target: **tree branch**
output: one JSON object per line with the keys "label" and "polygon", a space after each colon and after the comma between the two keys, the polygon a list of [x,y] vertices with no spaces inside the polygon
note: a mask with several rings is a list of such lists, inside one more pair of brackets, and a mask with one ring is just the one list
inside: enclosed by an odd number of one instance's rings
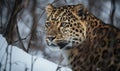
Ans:
{"label": "tree branch", "polygon": [[110,20],[112,25],[114,25],[114,16],[116,7],[115,4],[115,0],[111,0],[111,7],[112,5],[111,10]]}
{"label": "tree branch", "polygon": [[5,31],[4,35],[6,38],[8,42],[8,44],[12,44],[13,40],[14,29],[16,28],[14,28],[17,22],[17,15],[18,13],[22,8],[21,4],[22,0],[15,0],[15,4],[13,9],[12,12],[11,16],[10,17],[9,21],[7,25],[6,31]]}
{"label": "tree branch", "polygon": [[37,38],[36,31],[37,26],[38,22],[38,21],[37,17],[35,13],[36,9],[36,5],[37,1],[35,0],[33,0],[32,15],[33,17],[33,22],[31,31],[30,36],[31,34],[30,39],[28,44],[27,53],[29,50],[31,45],[31,41],[36,39]]}

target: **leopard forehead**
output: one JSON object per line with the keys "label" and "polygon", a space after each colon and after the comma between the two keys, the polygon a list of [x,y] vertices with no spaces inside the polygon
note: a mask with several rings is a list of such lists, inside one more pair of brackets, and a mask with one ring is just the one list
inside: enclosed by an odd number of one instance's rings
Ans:
{"label": "leopard forehead", "polygon": [[52,22],[57,21],[62,22],[67,20],[67,21],[71,20],[69,19],[73,17],[71,13],[68,9],[64,9],[63,7],[59,7],[61,8],[54,9],[51,14],[51,15],[47,17],[47,21],[54,21]]}
{"label": "leopard forehead", "polygon": [[[63,17],[66,16],[66,17],[69,16],[69,15],[74,14],[75,15],[76,14],[76,17],[79,10],[80,11],[86,8],[82,4],[78,4],[78,5],[65,5],[65,6],[61,6],[61,7],[53,7],[52,4],[49,4],[46,6],[47,19],[49,19],[49,17],[51,17],[52,16],[52,19],[54,19],[57,20],[59,17]],[[53,15],[53,16],[52,16]]]}
{"label": "leopard forehead", "polygon": [[74,6],[65,6],[61,7],[55,8],[51,11],[53,12],[48,12],[47,16],[48,14],[47,19],[47,20],[52,21],[52,20],[55,21],[65,21],[67,18],[67,16],[70,20],[71,17],[70,16],[72,15],[70,11],[73,7]]}

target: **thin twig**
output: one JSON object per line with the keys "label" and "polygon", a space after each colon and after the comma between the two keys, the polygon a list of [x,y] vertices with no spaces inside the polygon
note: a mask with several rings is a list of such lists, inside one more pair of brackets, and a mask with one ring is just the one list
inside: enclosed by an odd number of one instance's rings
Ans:
{"label": "thin twig", "polygon": [[33,71],[33,67],[35,62],[37,59],[36,57],[33,61],[33,56],[31,56],[31,62],[32,60],[31,64],[32,62],[31,67],[31,71]]}
{"label": "thin twig", "polygon": [[4,71],[6,71],[7,67],[8,57],[8,49],[9,45],[7,45],[6,50],[6,59],[5,64]]}
{"label": "thin twig", "polygon": [[54,0],[52,3],[52,4],[57,2],[61,0]]}
{"label": "thin twig", "polygon": [[26,53],[27,51],[21,39],[20,34],[18,29],[18,25],[17,23],[16,27],[19,40],[21,44],[22,48]]}
{"label": "thin twig", "polygon": [[67,3],[67,0],[64,0],[65,3]]}
{"label": "thin twig", "polygon": [[45,12],[45,11],[44,9],[39,18],[39,21],[43,15]]}
{"label": "thin twig", "polygon": [[24,22],[22,17],[20,15],[19,19],[20,18],[22,22],[23,20],[23,24],[24,24],[30,29],[29,25],[28,27],[28,22],[27,24],[25,23]]}
{"label": "thin twig", "polygon": [[31,33],[30,39],[28,44],[27,53],[29,50],[31,45],[31,41],[37,38],[36,31],[37,26],[38,22],[38,20],[35,13],[36,7],[36,2],[38,1],[34,0],[33,3],[32,11],[33,21],[31,32],[30,35]]}
{"label": "thin twig", "polygon": [[58,66],[56,70],[57,71],[58,71],[63,67],[60,66],[62,61],[63,61],[63,58],[62,53],[59,58],[60,59],[59,62]]}
{"label": "thin twig", "polygon": [[111,24],[114,25],[114,16],[116,7],[115,4],[115,0],[111,0],[111,7],[112,5],[111,10],[111,15],[110,16]]}
{"label": "thin twig", "polygon": [[0,61],[0,71],[1,71],[2,67],[2,63]]}
{"label": "thin twig", "polygon": [[10,0],[5,0],[7,4],[6,3],[8,10],[8,12],[11,12],[12,11],[10,5]]}
{"label": "thin twig", "polygon": [[1,3],[0,4],[0,11],[1,9],[0,14],[0,21],[1,19],[0,23],[1,21],[0,26],[0,35],[3,31],[3,27],[2,18],[3,13],[2,15],[2,8],[3,10]]}
{"label": "thin twig", "polygon": [[[25,38],[21,38],[21,40],[26,40],[30,35],[29,33]],[[19,41],[19,38],[18,40],[16,40],[12,43],[15,43]]]}
{"label": "thin twig", "polygon": [[31,35],[30,33],[30,38],[27,49],[27,53],[28,53],[30,48],[32,37],[31,39]]}
{"label": "thin twig", "polygon": [[11,45],[10,50],[10,62],[9,66],[10,64],[9,71],[13,70],[12,69],[12,49],[13,49]]}

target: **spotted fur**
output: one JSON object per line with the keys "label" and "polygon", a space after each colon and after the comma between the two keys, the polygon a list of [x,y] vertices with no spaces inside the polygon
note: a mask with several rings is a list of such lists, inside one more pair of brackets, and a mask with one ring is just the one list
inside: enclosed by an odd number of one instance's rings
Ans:
{"label": "spotted fur", "polygon": [[120,30],[117,28],[111,25],[106,24],[89,12],[82,4],[74,5],[68,5],[60,7],[54,7],[50,4],[48,4],[48,6],[46,8],[47,17],[46,26],[46,40],[49,46],[59,46],[65,54],[63,54],[68,60],[68,62],[73,71],[120,71]]}

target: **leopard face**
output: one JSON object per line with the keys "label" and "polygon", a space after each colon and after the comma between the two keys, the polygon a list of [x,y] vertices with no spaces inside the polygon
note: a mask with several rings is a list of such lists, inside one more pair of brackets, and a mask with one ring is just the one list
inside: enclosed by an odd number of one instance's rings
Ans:
{"label": "leopard face", "polygon": [[80,7],[82,11],[83,10],[82,7],[84,5],[79,4],[81,5],[69,6],[57,7],[59,8],[53,7],[50,3],[46,8],[47,16],[47,20],[45,25],[47,33],[46,31],[46,35],[47,34],[46,40],[48,44],[48,45],[53,46],[59,46],[62,50],[62,48],[67,49],[71,48],[72,47],[76,46],[85,40],[86,36],[86,28],[84,27],[85,23],[84,25],[85,22],[80,21],[77,17],[78,12],[77,14],[78,9],[77,11],[78,7],[80,11]]}

